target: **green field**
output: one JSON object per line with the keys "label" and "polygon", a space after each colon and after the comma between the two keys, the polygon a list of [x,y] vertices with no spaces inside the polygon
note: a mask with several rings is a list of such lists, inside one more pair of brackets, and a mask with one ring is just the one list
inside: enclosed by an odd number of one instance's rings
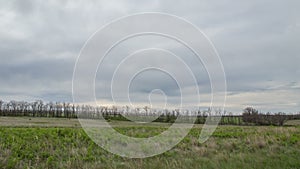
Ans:
{"label": "green field", "polygon": [[[210,139],[203,144],[198,143],[198,139],[201,129],[201,125],[195,125],[186,138],[171,150],[157,156],[143,159],[131,159],[117,156],[106,151],[95,144],[85,133],[76,119],[71,120],[65,119],[29,118],[18,118],[0,117],[0,168],[234,168],[232,169],[241,168],[286,168],[295,169],[300,168],[300,127],[298,122],[294,121],[287,126],[280,127],[270,126],[219,126]],[[149,125],[138,125],[128,122],[112,122],[111,124],[121,133],[137,137],[145,137],[157,134],[167,129],[168,124],[156,123]]]}

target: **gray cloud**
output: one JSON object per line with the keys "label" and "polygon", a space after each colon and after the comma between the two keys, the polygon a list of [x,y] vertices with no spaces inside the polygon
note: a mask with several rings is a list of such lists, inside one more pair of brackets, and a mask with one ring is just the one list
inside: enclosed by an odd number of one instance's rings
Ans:
{"label": "gray cloud", "polygon": [[[0,48],[0,99],[12,99],[27,100],[41,98],[45,100],[62,100],[71,101],[71,83],[74,64],[81,48],[87,39],[99,28],[113,19],[130,14],[149,11],[170,13],[187,19],[204,31],[212,41],[217,49],[223,62],[227,77],[228,91],[227,110],[238,112],[246,106],[252,105],[264,110],[281,111],[299,111],[299,99],[300,74],[299,63],[300,25],[299,21],[300,11],[296,8],[300,5],[299,1],[283,1],[259,0],[243,2],[227,0],[215,1],[179,1],[175,3],[171,0],[142,2],[137,0],[133,1],[120,1],[108,0],[88,2],[84,1],[54,1],[46,2],[30,0],[0,1],[0,37],[1,41]],[[109,93],[107,85],[110,81],[112,72],[116,63],[126,54],[136,49],[152,46],[165,48],[179,55],[195,73],[201,94],[209,96],[210,90],[209,80],[204,68],[188,51],[178,44],[157,38],[152,37],[147,39],[136,39],[119,46],[109,57],[114,59],[108,60],[104,66],[99,80],[96,87],[99,95],[108,100]],[[162,89],[168,96],[177,96],[178,92],[173,82],[162,77],[158,77],[153,74],[146,79],[137,79],[131,89],[136,98],[140,98],[153,87]],[[192,94],[190,95],[191,105],[194,104]],[[183,87],[188,91],[189,85]],[[203,99],[208,103],[209,97]],[[170,66],[180,66],[170,64]],[[165,80],[156,80],[161,78]]]}

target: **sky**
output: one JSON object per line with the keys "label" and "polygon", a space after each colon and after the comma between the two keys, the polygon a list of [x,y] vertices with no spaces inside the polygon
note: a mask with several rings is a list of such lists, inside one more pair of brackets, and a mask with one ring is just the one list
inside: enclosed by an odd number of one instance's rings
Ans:
{"label": "sky", "polygon": [[[39,99],[47,101],[63,101],[72,102],[72,78],[76,60],[84,44],[96,31],[113,20],[128,15],[144,12],[160,12],[178,16],[192,23],[205,33],[218,52],[225,70],[227,85],[227,96],[225,110],[240,114],[246,106],[251,106],[263,112],[271,111],[276,112],[281,111],[291,113],[300,111],[300,58],[299,54],[300,34],[300,2],[296,0],[256,0],[246,1],[218,0],[204,1],[200,0],[180,1],[167,0],[163,1],[154,0],[150,1],[129,0],[71,1],[64,0],[56,1],[14,0],[8,1],[0,0],[0,99],[5,101],[14,100],[22,100],[31,101]],[[116,65],[121,61],[125,54],[130,54],[136,49],[151,48],[164,48],[177,54],[191,69],[195,75],[200,95],[200,103],[195,101],[195,93],[190,90],[188,82],[181,87],[186,93],[189,106],[209,107],[210,83],[204,66],[197,62],[183,46],[167,38],[148,35],[130,39],[121,44],[108,55],[110,55],[97,72],[95,90],[98,104],[112,104],[109,83],[111,79]],[[163,103],[167,100],[167,104],[171,107],[178,104],[181,96],[176,80],[184,80],[185,76],[180,76],[175,80],[167,74],[156,70],[142,72],[133,79],[129,89],[130,100],[137,105],[144,105],[150,102]],[[185,67],[170,58],[164,60],[161,52],[154,52],[133,61],[121,70],[115,89],[117,94],[127,94],[123,89],[122,77],[128,75],[135,66],[151,62],[172,68]],[[126,103],[121,99],[119,103]]]}

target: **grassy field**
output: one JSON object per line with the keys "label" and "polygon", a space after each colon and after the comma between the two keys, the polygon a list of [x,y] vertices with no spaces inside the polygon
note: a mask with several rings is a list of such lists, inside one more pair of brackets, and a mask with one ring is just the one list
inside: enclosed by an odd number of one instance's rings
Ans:
{"label": "grassy field", "polygon": [[[285,168],[296,169],[300,168],[300,130],[299,121],[291,121],[288,126],[281,127],[267,126],[219,126],[210,139],[203,144],[198,143],[198,137],[201,130],[201,125],[197,125],[193,128],[185,139],[172,149],[160,155],[143,159],[130,159],[117,156],[108,152],[94,144],[81,128],[77,120],[61,119],[0,117],[0,168],[234,168]],[[129,122],[111,122],[115,129],[124,134],[137,137],[145,137],[153,135],[165,130],[169,124],[156,123],[149,125],[136,125]]]}

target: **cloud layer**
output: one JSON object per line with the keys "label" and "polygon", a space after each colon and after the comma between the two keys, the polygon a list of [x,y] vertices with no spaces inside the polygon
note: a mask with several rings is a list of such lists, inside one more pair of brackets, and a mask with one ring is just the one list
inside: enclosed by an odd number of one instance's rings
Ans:
{"label": "cloud layer", "polygon": [[[212,41],[218,51],[224,66],[228,85],[227,110],[238,113],[247,106],[253,106],[263,111],[282,111],[291,112],[300,111],[300,55],[300,24],[299,20],[300,14],[298,7],[300,2],[291,0],[284,1],[258,0],[243,2],[227,0],[215,1],[179,1],[175,3],[171,0],[142,2],[137,0],[127,1],[104,0],[100,1],[51,1],[47,2],[28,0],[0,1],[0,60],[0,99],[9,100],[27,100],[42,99],[52,101],[72,101],[72,76],[75,62],[80,50],[88,38],[97,30],[112,20],[123,16],[140,12],[161,12],[173,14],[186,19],[204,31]],[[177,54],[186,62],[196,75],[197,81],[200,91],[202,102],[199,106],[209,106],[209,98],[210,88],[209,79],[202,64],[195,61],[191,54],[179,44],[160,37],[149,36],[130,40],[122,44],[112,52],[110,57],[115,59],[108,60],[97,77],[96,94],[100,101],[106,104],[110,102],[109,87],[106,83],[110,81],[113,68],[124,55],[137,48],[156,47],[167,49]],[[141,76],[136,79],[130,89],[134,101],[141,104],[145,103],[146,93],[155,88],[160,88],[169,98],[170,104],[177,104],[179,94],[174,82],[161,74],[148,72],[146,80]],[[194,97],[192,92],[190,95],[191,105],[195,105]],[[175,66],[171,61],[165,61],[170,67]],[[126,74],[126,70],[133,67],[122,68],[122,73]],[[158,95],[156,99],[161,100],[163,95]],[[189,84],[184,89],[189,91]]]}

